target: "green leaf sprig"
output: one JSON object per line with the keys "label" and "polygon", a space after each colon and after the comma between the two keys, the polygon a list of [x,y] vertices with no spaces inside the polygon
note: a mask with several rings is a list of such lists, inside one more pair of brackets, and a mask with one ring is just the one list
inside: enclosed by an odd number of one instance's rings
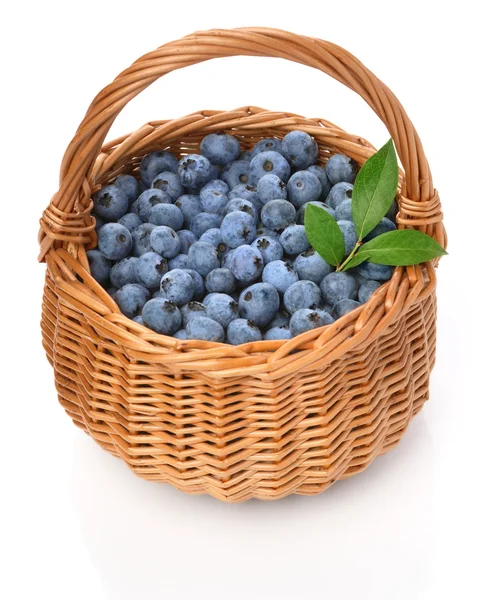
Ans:
{"label": "green leaf sprig", "polygon": [[417,230],[407,229],[391,231],[378,236],[364,243],[364,239],[380,222],[392,206],[398,186],[398,162],[392,139],[368,159],[357,174],[352,193],[352,215],[358,240],[351,252],[345,258],[345,247],[343,235],[335,219],[324,209],[312,204],[307,205],[304,222],[307,236],[311,245],[325,261],[336,267],[336,271],[345,271],[366,261],[391,266],[407,266],[428,261],[448,253],[433,238]]}

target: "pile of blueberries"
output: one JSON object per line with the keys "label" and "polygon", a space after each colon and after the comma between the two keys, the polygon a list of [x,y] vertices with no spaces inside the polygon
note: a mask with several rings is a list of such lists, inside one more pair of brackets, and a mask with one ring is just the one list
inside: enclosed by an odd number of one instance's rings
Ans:
{"label": "pile of blueberries", "polygon": [[[236,137],[223,133],[209,134],[201,141],[200,154],[188,154],[179,160],[169,151],[152,152],[141,160],[139,172],[140,180],[131,175],[121,175],[97,192],[93,198],[99,247],[87,253],[92,275],[113,297],[124,315],[157,332],[183,340],[194,339],[239,344],[262,340],[284,340],[332,322],[366,301],[380,285],[391,277],[393,267],[364,263],[351,272],[338,272],[311,248],[305,233],[304,214],[308,203],[316,204],[335,216],[344,236],[347,253],[355,246],[356,238],[351,209],[352,190],[357,170],[354,161],[342,154],[331,155],[325,168],[318,165],[318,147],[314,139],[303,131],[291,131],[283,139],[267,138],[260,141],[250,151],[242,150]],[[390,213],[368,237],[374,237],[396,227]]]}

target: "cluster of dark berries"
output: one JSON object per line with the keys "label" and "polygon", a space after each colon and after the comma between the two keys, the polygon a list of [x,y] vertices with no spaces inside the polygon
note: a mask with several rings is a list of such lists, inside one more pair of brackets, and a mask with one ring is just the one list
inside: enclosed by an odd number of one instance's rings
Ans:
{"label": "cluster of dark berries", "polygon": [[[351,198],[357,165],[343,154],[332,155],[324,168],[318,164],[318,146],[312,137],[301,131],[291,131],[283,139],[269,138],[259,141],[251,151],[241,149],[236,137],[222,133],[209,134],[201,142],[200,153],[183,156],[179,161],[170,151],[151,152],[140,161],[139,178],[132,175],[122,175],[96,193],[93,200],[98,234],[98,248],[88,252],[91,274],[113,297],[124,315],[159,333],[182,339],[193,339],[240,344],[253,341],[289,339],[303,332],[331,323],[367,300],[378,287],[391,276],[393,268],[365,262],[352,272],[338,272],[310,247],[304,228],[304,214],[308,203],[316,204],[336,217],[349,252],[357,241],[352,219]],[[372,233],[371,237],[396,228],[390,214]]]}

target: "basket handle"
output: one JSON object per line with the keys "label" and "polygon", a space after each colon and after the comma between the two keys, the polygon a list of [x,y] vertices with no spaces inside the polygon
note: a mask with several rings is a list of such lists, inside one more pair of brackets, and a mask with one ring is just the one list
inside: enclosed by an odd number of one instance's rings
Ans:
{"label": "basket handle", "polygon": [[115,119],[128,102],[160,77],[175,70],[215,58],[239,55],[283,58],[321,70],[359,94],[385,124],[394,142],[406,175],[400,201],[399,224],[418,228],[432,236],[444,246],[446,242],[439,197],[433,187],[431,174],[418,134],[400,103],[391,91],[352,54],[332,43],[279,30],[266,28],[241,28],[229,30],[213,30],[198,32],[160,47],[140,58],[98,94],[91,104],[63,158],[60,175],[60,186],[40,220],[41,230],[39,235],[40,251],[39,261],[43,259],[54,243],[90,244],[95,241],[94,226],[90,213],[92,206],[90,181],[93,168],[107,134]]}

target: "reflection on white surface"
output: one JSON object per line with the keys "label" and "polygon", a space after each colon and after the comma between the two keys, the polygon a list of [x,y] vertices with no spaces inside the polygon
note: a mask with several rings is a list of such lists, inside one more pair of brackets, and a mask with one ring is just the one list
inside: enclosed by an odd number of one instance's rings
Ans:
{"label": "reflection on white surface", "polygon": [[72,493],[86,547],[111,599],[189,598],[198,591],[213,599],[314,597],[315,589],[339,597],[358,592],[360,598],[409,599],[415,591],[425,591],[436,535],[433,513],[433,443],[425,419],[425,409],[412,423],[399,445],[387,454],[377,459],[364,473],[337,484],[317,497],[291,496],[275,502],[252,501],[233,505],[225,504],[207,496],[189,496],[169,486],[146,482],[134,476],[123,463],[102,450],[84,434],[77,435],[74,457]]}

